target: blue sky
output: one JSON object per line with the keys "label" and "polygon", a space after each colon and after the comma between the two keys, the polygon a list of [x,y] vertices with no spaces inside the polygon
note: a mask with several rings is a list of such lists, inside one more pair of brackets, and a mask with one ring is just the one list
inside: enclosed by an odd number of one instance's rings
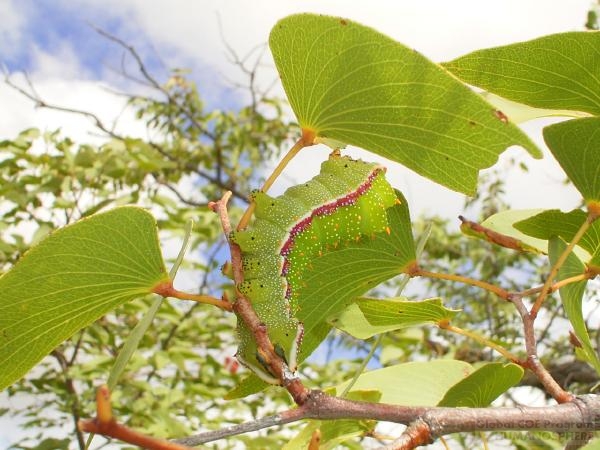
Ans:
{"label": "blue sky", "polygon": [[[110,69],[120,67],[122,50],[97,34],[90,23],[120,37],[138,50],[152,73],[163,81],[171,67],[187,67],[211,107],[234,107],[243,103],[242,94],[229,86],[225,78],[240,80],[240,75],[227,60],[226,51],[220,36],[217,17],[222,22],[223,33],[231,47],[243,55],[254,47],[267,41],[269,31],[277,20],[291,13],[307,11],[344,16],[369,25],[416,49],[436,61],[448,60],[475,49],[525,40],[552,33],[582,29],[591,0],[503,0],[494,2],[481,0],[303,0],[257,0],[251,1],[229,0],[0,0],[0,60],[13,74],[15,81],[23,83],[22,72],[27,70],[41,95],[59,104],[92,111],[109,122],[122,112],[123,100],[106,91],[127,89],[132,86]],[[59,127],[76,139],[93,140],[90,124],[83,118],[34,109],[32,103],[0,83],[0,140],[13,137],[21,130],[33,126],[48,129]],[[556,165],[548,158],[540,162],[527,159],[531,171],[526,181],[520,173],[506,173],[507,181],[514,186],[515,193],[508,192],[517,207],[576,207],[579,200],[578,195],[565,189]],[[462,211],[464,197],[440,188],[396,165],[387,171],[394,183],[406,193],[414,213],[435,212],[454,217]],[[318,161],[297,159],[290,167],[291,175],[285,179],[307,178],[317,171]],[[118,124],[126,133],[144,135],[143,126],[130,115],[124,114]],[[541,145],[541,123],[531,123],[523,128]],[[546,186],[543,196],[527,186],[537,182]],[[275,72],[267,68],[262,76],[265,84],[272,80]],[[10,428],[0,423],[0,447],[4,447],[3,438]],[[326,156],[328,149],[315,149],[312,155]],[[523,155],[510,151],[509,156]]]}

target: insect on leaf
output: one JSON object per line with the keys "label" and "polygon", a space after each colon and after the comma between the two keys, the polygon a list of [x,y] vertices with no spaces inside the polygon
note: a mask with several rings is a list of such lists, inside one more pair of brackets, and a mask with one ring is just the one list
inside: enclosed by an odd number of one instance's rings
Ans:
{"label": "insect on leaf", "polygon": [[[281,349],[291,366],[307,357],[325,338],[330,329],[327,320],[374,286],[405,271],[415,259],[414,244],[406,200],[387,183],[380,165],[334,156],[323,164],[319,175],[308,182],[291,188],[281,197],[273,198],[261,193],[256,194],[256,220],[248,230],[235,233],[230,239],[239,244],[242,250],[245,282],[238,289],[251,300],[259,317],[266,323],[272,343]],[[256,347],[250,332],[242,322],[238,326],[241,343],[237,356],[256,373],[261,371],[261,362],[256,357]],[[254,384],[252,388],[239,387],[232,396],[246,395],[255,389],[260,390],[265,384],[248,381],[241,386]],[[304,336],[300,347],[297,340],[298,323],[303,323]]]}

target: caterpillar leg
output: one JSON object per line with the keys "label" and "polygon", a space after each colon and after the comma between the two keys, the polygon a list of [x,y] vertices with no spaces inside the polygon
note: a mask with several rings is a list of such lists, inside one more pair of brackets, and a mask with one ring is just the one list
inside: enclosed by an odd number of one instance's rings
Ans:
{"label": "caterpillar leg", "polygon": [[298,362],[298,356],[300,349],[304,333],[304,328],[302,322],[298,322],[297,332],[294,340],[290,349],[290,353],[288,356],[288,366],[291,371],[294,372],[297,370]]}
{"label": "caterpillar leg", "polygon": [[[275,353],[280,356],[292,373],[296,372],[298,364],[298,356],[303,337],[304,331],[303,323],[299,322],[297,326],[297,330],[288,355],[285,354],[285,351],[279,343],[274,344]],[[247,360],[238,352],[236,356],[240,363],[252,370],[257,376],[267,383],[275,385],[281,385],[281,381],[271,373],[268,363],[261,353],[261,352],[258,348],[255,355],[256,361],[260,364],[255,364]]]}
{"label": "caterpillar leg", "polygon": [[[236,356],[240,363],[247,367],[255,374],[264,381],[269,384],[276,385],[281,385],[280,380],[273,376],[269,371],[265,371],[263,367],[259,366],[260,365],[253,364],[246,360],[238,353]],[[262,360],[258,358],[258,351],[257,353],[257,359],[259,362]]]}

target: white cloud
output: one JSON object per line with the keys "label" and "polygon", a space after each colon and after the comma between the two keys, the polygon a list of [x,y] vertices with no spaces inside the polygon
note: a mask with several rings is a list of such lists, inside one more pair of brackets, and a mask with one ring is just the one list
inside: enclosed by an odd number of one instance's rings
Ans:
{"label": "white cloud", "polygon": [[[301,2],[289,0],[257,0],[250,2],[230,0],[207,0],[200,2],[190,2],[186,0],[159,1],[137,0],[107,0],[101,4],[104,12],[127,20],[128,28],[143,30],[155,43],[167,45],[184,55],[201,59],[215,65],[222,70],[230,68],[224,55],[225,50],[220,38],[216,16],[220,16],[227,41],[239,54],[244,54],[258,44],[267,42],[270,30],[277,21],[287,15],[300,12],[311,12],[343,16],[373,27],[436,60],[445,60],[475,49],[529,39],[547,34],[582,28],[590,0],[551,1],[545,0],[486,2],[479,0],[453,0],[404,1],[374,0],[367,2],[349,2],[345,0],[305,0]],[[95,11],[93,0],[78,0],[81,7]],[[92,22],[94,12],[89,15]]]}
{"label": "white cloud", "polygon": [[23,3],[16,0],[1,0],[0,5],[0,55],[11,57],[23,42],[23,34],[26,18],[28,8]]}
{"label": "white cloud", "polygon": [[[117,96],[109,91],[107,86],[97,82],[84,80],[70,79],[64,79],[56,77],[40,77],[33,73],[32,78],[36,90],[45,102],[69,108],[91,111],[96,115],[108,126],[112,126],[114,121],[118,118],[116,131],[127,133],[133,136],[145,137],[145,128],[142,123],[135,119],[131,111],[124,111],[125,105],[125,99]],[[80,142],[100,142],[104,141],[90,119],[76,114],[55,111],[44,108],[35,108],[33,102],[6,85],[0,83],[0,103],[5,111],[11,111],[0,122],[0,138],[13,138],[20,131],[26,128],[37,127],[44,131],[51,131],[61,127],[64,135]],[[23,74],[16,74],[11,77],[13,82],[26,88],[26,82]]]}
{"label": "white cloud", "polygon": [[89,70],[81,65],[77,51],[74,47],[75,43],[63,40],[55,44],[51,51],[45,50],[35,44],[31,44],[29,55],[31,59],[31,71],[35,74],[36,78],[58,78],[70,80],[71,79],[82,79],[89,78],[90,74]]}

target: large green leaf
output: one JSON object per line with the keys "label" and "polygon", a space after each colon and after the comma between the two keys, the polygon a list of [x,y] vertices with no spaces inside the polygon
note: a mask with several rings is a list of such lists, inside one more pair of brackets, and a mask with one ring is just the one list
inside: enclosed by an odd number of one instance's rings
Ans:
{"label": "large green leaf", "polygon": [[[306,359],[326,337],[331,328],[328,320],[350,305],[355,299],[379,284],[405,271],[416,259],[409,212],[406,199],[397,191],[401,203],[389,209],[388,214],[390,233],[383,232],[375,234],[372,239],[367,238],[326,253],[313,261],[310,268],[303,276],[305,286],[299,290],[297,319],[304,324],[304,336],[298,361]],[[267,385],[254,375],[244,380],[226,398],[235,398],[245,396],[263,389]]]}
{"label": "large green leaf", "polygon": [[[527,219],[515,223],[514,227],[518,230],[528,235],[536,238],[548,240],[553,236],[558,236],[568,242],[570,242],[588,216],[583,210],[576,209],[566,213],[559,210],[548,210]],[[600,221],[595,221],[579,241],[578,245],[590,254],[584,260],[591,266],[600,268]]]}
{"label": "large green leaf", "polygon": [[466,83],[480,87],[503,97],[532,106],[541,108],[574,110],[600,114],[600,43],[600,33],[578,32],[551,35],[525,42],[476,51],[456,59],[443,65]]}
{"label": "large green leaf", "polygon": [[[588,203],[596,203],[600,210],[600,117],[594,117],[567,121],[544,128],[543,133],[545,141],[555,157],[569,178]],[[600,67],[598,73],[600,79]],[[600,39],[598,43],[600,49]]]}
{"label": "large green leaf", "polygon": [[148,294],[156,284],[168,278],[158,244],[155,219],[147,212],[137,207],[123,207],[87,218],[57,231],[26,253],[10,271],[0,278],[0,367],[0,389],[4,388],[20,378],[55,347],[79,330],[121,304],[134,298]]}
{"label": "large green leaf", "polygon": [[300,14],[287,17],[277,23],[271,32],[270,45],[286,94],[302,128],[314,132],[320,141],[330,140],[358,146],[403,164],[420,174],[457,191],[472,194],[476,191],[478,171],[493,165],[501,153],[510,145],[522,145],[538,158],[541,154],[529,138],[484,100],[438,66],[415,51],[370,28],[345,19],[309,14]]}
{"label": "large green leaf", "polygon": [[452,407],[486,407],[490,405],[492,401],[505,392],[520,381],[524,372],[523,368],[513,363],[489,363],[481,367],[447,391],[443,399],[439,402],[438,406]]}
{"label": "large green leaf", "polygon": [[[583,315],[582,304],[587,281],[581,281],[576,283],[572,283],[562,287],[559,291],[561,300],[566,314],[570,322],[577,337],[582,345],[582,355],[600,374],[600,360],[596,351],[593,346],[588,333]],[[585,266],[572,252],[558,271],[558,279],[561,280],[584,273],[585,271]],[[565,241],[555,236],[549,240],[549,258],[553,265],[565,249],[566,247]]]}
{"label": "large green leaf", "polygon": [[[469,375],[473,370],[471,365],[465,362],[456,360],[436,360],[425,362],[411,362],[366,372],[360,376],[351,390],[377,389],[382,392],[381,403],[397,404],[407,406],[436,406],[444,396],[446,391]],[[337,388],[339,392],[343,391],[348,381]]]}

